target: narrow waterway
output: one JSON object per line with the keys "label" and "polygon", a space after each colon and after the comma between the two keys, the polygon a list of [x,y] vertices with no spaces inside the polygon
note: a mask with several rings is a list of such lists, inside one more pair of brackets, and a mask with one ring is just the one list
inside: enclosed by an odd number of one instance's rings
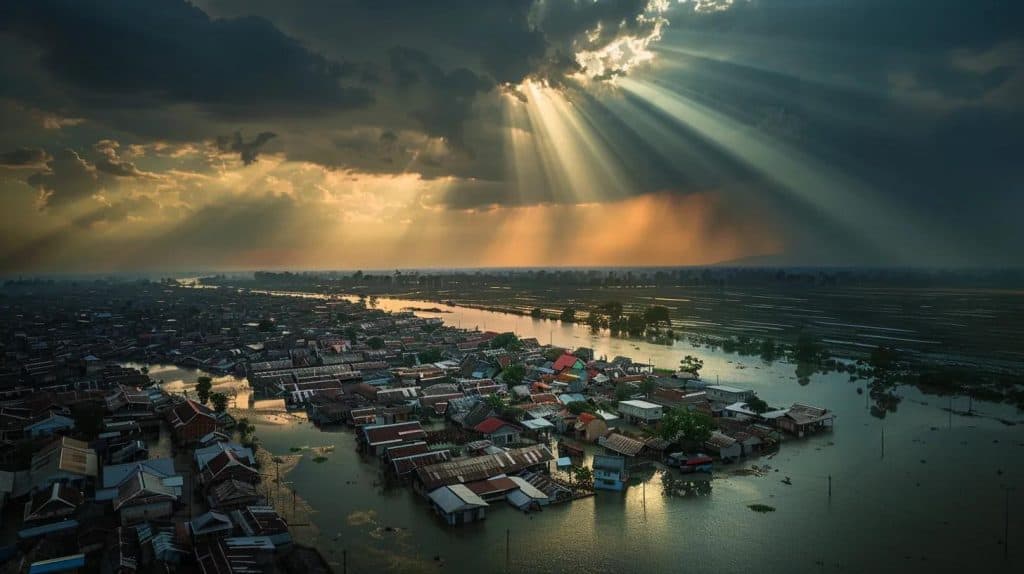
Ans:
{"label": "narrow waterway", "polygon": [[[773,406],[800,401],[829,407],[837,413],[835,431],[807,439],[787,441],[776,456],[719,468],[709,493],[684,498],[664,495],[659,473],[621,493],[602,492],[593,497],[528,515],[494,503],[485,522],[457,528],[444,527],[421,498],[404,488],[384,489],[378,462],[358,457],[350,431],[321,431],[308,424],[260,425],[257,432],[265,447],[280,455],[303,446],[336,446],[325,462],[317,462],[307,453],[287,478],[316,511],[312,519],[320,531],[319,546],[337,564],[347,549],[349,571],[447,572],[650,572],[825,571],[938,572],[986,569],[1013,571],[1024,565],[1024,493],[1017,489],[1008,500],[1004,488],[1020,484],[1024,474],[1024,425],[1024,417],[1011,406],[974,401],[973,416],[950,415],[947,408],[965,412],[969,399],[930,397],[913,388],[897,389],[904,400],[882,420],[871,415],[865,399],[844,373],[814,374],[805,386],[798,383],[793,364],[740,357],[679,342],[669,347],[593,334],[586,327],[452,306],[451,313],[418,312],[462,327],[509,331],[559,345],[592,347],[598,355],[625,355],[660,366],[673,367],[685,353],[705,359],[704,378],[752,388]],[[437,306],[427,302],[380,298],[378,307],[387,310]],[[729,472],[752,464],[771,465],[765,476],[733,476]],[[1009,515],[1010,558],[1004,559],[1003,535]],[[767,513],[752,512],[749,504],[767,504],[777,510]]]}

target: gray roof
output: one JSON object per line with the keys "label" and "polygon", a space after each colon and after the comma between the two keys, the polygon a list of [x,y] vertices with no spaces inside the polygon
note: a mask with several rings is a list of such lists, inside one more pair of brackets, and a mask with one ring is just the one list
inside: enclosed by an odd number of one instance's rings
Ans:
{"label": "gray roof", "polygon": [[151,474],[163,477],[175,476],[174,460],[169,458],[156,458],[142,461],[115,465],[103,466],[102,481],[103,488],[113,488],[118,486],[135,473],[140,468]]}
{"label": "gray roof", "polygon": [[453,484],[453,485],[441,487],[429,493],[429,498],[446,513],[450,513],[477,508],[489,506],[489,504],[467,487],[461,484]]}

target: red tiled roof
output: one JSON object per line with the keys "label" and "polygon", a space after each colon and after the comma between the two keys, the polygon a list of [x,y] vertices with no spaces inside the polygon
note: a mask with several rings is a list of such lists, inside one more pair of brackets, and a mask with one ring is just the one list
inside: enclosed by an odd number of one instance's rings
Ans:
{"label": "red tiled roof", "polygon": [[553,369],[557,371],[572,367],[579,359],[574,355],[567,353],[565,353],[554,362]]}
{"label": "red tiled roof", "polygon": [[496,417],[489,417],[474,427],[474,431],[484,434],[491,434],[506,426],[518,429],[515,425]]}
{"label": "red tiled roof", "polygon": [[586,412],[578,414],[577,420],[583,424],[587,424],[596,419],[597,418],[594,414]]}

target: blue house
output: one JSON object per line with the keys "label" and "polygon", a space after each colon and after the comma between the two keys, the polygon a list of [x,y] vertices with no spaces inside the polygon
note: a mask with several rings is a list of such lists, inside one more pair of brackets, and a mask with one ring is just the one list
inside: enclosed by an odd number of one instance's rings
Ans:
{"label": "blue house", "polygon": [[52,436],[60,432],[74,429],[75,425],[73,419],[49,411],[46,416],[24,427],[25,433],[32,437]]}
{"label": "blue house", "polygon": [[626,457],[609,455],[595,455],[593,459],[594,489],[621,491],[625,488],[628,477],[626,470]]}

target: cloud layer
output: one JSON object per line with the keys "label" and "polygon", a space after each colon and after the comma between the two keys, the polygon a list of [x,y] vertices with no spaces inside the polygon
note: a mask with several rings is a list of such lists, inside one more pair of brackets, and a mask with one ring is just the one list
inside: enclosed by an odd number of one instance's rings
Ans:
{"label": "cloud layer", "polygon": [[[611,0],[341,0],[196,0],[14,0],[0,8],[0,208],[18,216],[0,234],[3,271],[96,265],[105,256],[111,268],[166,262],[168,266],[206,265],[351,266],[359,258],[349,249],[310,249],[332,243],[372,249],[384,266],[425,264],[572,263],[689,263],[775,252],[825,263],[1008,264],[1024,238],[1014,215],[1024,208],[1021,134],[1024,130],[1024,37],[1019,4],[999,1]],[[736,249],[719,250],[676,229],[667,220],[686,222]],[[568,262],[547,252],[559,232],[583,256]],[[841,229],[835,222],[854,213],[884,214]],[[502,252],[499,233],[513,234],[522,252]],[[131,242],[133,255],[108,256],[117,242]],[[647,234],[648,257],[631,237]],[[422,249],[424,241],[440,241],[437,253]],[[642,96],[667,93],[672,102]],[[189,245],[184,256],[170,245]]]}

